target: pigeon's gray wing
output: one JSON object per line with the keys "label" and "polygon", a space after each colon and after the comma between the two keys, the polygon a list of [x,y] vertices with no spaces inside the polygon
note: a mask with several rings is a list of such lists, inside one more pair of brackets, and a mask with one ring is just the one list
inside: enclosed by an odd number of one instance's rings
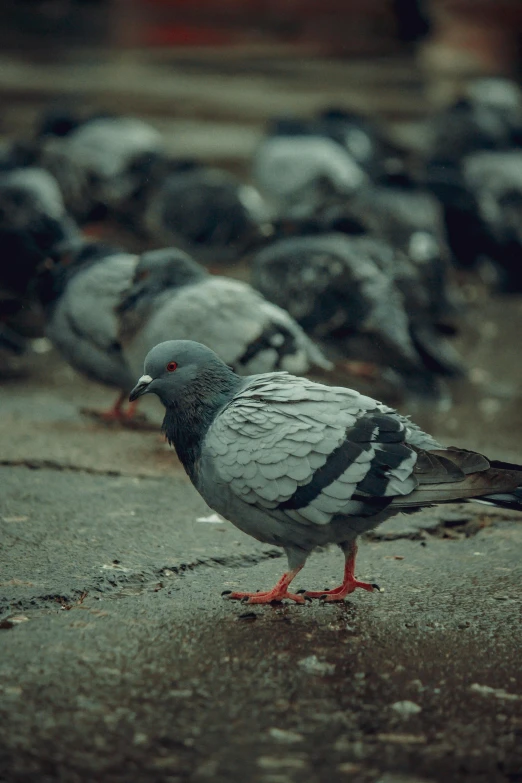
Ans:
{"label": "pigeon's gray wing", "polygon": [[118,326],[115,308],[133,279],[137,256],[122,253],[99,262],[83,272],[79,272],[70,282],[65,296],[70,320],[76,330],[88,336],[91,341],[102,348],[107,348],[117,342]]}
{"label": "pigeon's gray wing", "polygon": [[68,139],[70,155],[79,162],[80,166],[98,181],[97,196],[101,201],[109,206],[117,205],[121,200],[131,195],[137,179],[132,170],[133,163],[147,156],[160,155],[164,149],[161,134],[154,128],[138,119],[123,117],[109,117],[93,120],[79,127]]}
{"label": "pigeon's gray wing", "polygon": [[58,180],[68,208],[78,219],[88,217],[90,209],[98,202],[111,206],[130,194],[135,182],[132,172],[132,164],[143,156],[150,156],[161,153],[163,146],[161,135],[153,128],[137,119],[120,117],[94,119],[81,125],[77,130],[63,138],[50,137],[43,143],[41,151],[41,162]]}
{"label": "pigeon's gray wing", "polygon": [[43,142],[40,151],[40,164],[56,179],[68,211],[77,219],[82,219],[88,215],[93,205],[91,190],[92,186],[89,177],[89,173],[77,159],[65,140],[61,138],[50,137]]}
{"label": "pigeon's gray wing", "polygon": [[9,188],[17,188],[31,194],[33,204],[42,214],[58,220],[65,216],[65,207],[58,183],[50,173],[42,168],[31,167],[17,169],[6,174],[0,178],[1,186]]}
{"label": "pigeon's gray wing", "polygon": [[319,187],[326,182],[333,190],[344,195],[350,195],[365,183],[366,176],[361,168],[342,147],[332,140],[319,136],[297,136],[295,137],[276,137],[265,140],[259,148],[254,158],[253,173],[255,182],[262,192],[277,205],[290,205],[309,198],[314,187]]}
{"label": "pigeon's gray wing", "polygon": [[[419,484],[415,471],[419,449],[408,442],[409,438],[430,448],[442,448],[438,443],[381,403],[350,390],[325,386],[283,374],[274,374],[255,379],[231,401],[211,425],[204,443],[204,457],[210,455],[218,481],[228,485],[233,493],[247,503],[304,524],[326,525],[338,516],[355,517],[376,513],[398,496],[409,496]],[[431,469],[444,482],[448,467],[442,459],[433,458]],[[454,476],[460,471],[452,468]]]}
{"label": "pigeon's gray wing", "polygon": [[216,276],[162,294],[155,303],[153,312],[148,321],[124,349],[130,363],[140,370],[147,352],[157,344],[169,339],[190,339],[201,343],[215,351],[225,363],[232,366],[240,375],[284,369],[299,373],[306,372],[312,363],[325,367],[329,366],[328,362],[291,317],[281,309],[269,303],[249,285],[235,280]]}
{"label": "pigeon's gray wing", "polygon": [[518,228],[520,224],[520,199],[522,192],[522,154],[520,150],[505,152],[479,152],[465,158],[463,162],[464,176],[469,189],[476,195],[480,215],[486,224],[493,230],[495,238],[502,239],[506,217],[506,207],[517,195],[518,215],[515,224]]}
{"label": "pigeon's gray wing", "polygon": [[73,366],[95,379],[124,389],[132,387],[132,374],[125,364],[118,339],[118,324],[115,308],[132,280],[138,257],[125,254],[120,254],[96,263],[85,271],[77,273],[69,283],[65,292],[60,299],[47,326],[47,335]]}
{"label": "pigeon's gray wing", "polygon": [[[307,332],[339,342],[346,336],[365,334],[375,338],[372,342],[376,359],[382,363],[388,363],[400,369],[417,370],[422,366],[409,332],[409,321],[402,297],[393,280],[394,252],[378,241],[332,233],[318,236],[291,237],[277,241],[262,250],[253,261],[253,281],[263,294],[280,306],[286,302],[292,316],[297,319]],[[389,268],[381,268],[376,262],[375,243],[380,253],[379,261],[384,258]]]}

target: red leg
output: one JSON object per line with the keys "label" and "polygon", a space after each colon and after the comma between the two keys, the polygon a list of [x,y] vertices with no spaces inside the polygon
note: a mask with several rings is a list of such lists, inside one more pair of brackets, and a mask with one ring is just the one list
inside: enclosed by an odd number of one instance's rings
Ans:
{"label": "red leg", "polygon": [[344,577],[342,585],[331,590],[317,591],[308,591],[304,594],[310,598],[321,598],[327,602],[343,601],[346,596],[358,588],[371,592],[379,589],[378,585],[363,582],[356,580],[354,575],[356,554],[357,554],[357,546],[354,541],[350,546],[345,555],[345,562]]}
{"label": "red leg", "polygon": [[379,368],[373,363],[369,362],[350,360],[345,360],[343,363],[343,367],[352,375],[357,378],[357,377],[368,380],[375,380],[379,375]]}
{"label": "red leg", "polygon": [[252,593],[246,592],[239,592],[223,593],[228,599],[237,600],[248,599],[245,603],[252,604],[267,604],[276,601],[281,601],[284,599],[290,599],[301,604],[305,604],[305,598],[299,594],[289,593],[287,589],[291,582],[303,566],[302,565],[284,574],[272,590],[263,592]]}
{"label": "red leg", "polygon": [[132,420],[134,416],[138,402],[137,400],[128,404],[127,409],[124,411],[123,406],[127,395],[122,392],[118,397],[113,407],[107,411],[99,413],[99,417],[105,421],[116,421],[123,422]]}

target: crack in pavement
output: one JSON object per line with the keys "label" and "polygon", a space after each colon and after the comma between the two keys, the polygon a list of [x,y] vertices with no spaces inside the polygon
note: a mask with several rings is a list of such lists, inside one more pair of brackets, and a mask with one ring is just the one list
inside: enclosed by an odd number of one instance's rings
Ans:
{"label": "crack in pavement", "polygon": [[473,537],[486,529],[497,527],[499,522],[521,521],[520,512],[493,508],[484,511],[483,507],[475,506],[471,504],[453,504],[435,509],[425,509],[423,514],[419,512],[413,518],[408,515],[399,515],[388,520],[374,529],[363,534],[363,538],[374,543],[401,540],[425,541],[431,538],[454,540]]}
{"label": "crack in pavement", "polygon": [[64,609],[69,609],[78,603],[78,598],[95,592],[109,598],[138,595],[148,590],[158,591],[167,587],[161,580],[172,576],[182,576],[201,567],[212,568],[217,567],[241,568],[252,567],[264,561],[283,557],[283,550],[272,548],[263,552],[223,556],[215,556],[197,559],[193,561],[170,566],[165,566],[149,572],[119,569],[115,563],[114,572],[111,576],[100,576],[94,579],[90,587],[76,587],[64,592],[46,593],[19,599],[15,601],[0,600],[0,619],[4,619],[14,611],[24,611],[38,609],[54,603],[60,604]]}
{"label": "crack in pavement", "polygon": [[148,473],[133,472],[131,473],[116,469],[97,468],[92,466],[82,466],[74,464],[63,464],[55,460],[37,459],[0,459],[0,466],[7,467],[24,467],[33,470],[54,470],[54,471],[83,473],[93,475],[113,477],[119,477],[157,480],[165,477],[163,476],[155,476]]}

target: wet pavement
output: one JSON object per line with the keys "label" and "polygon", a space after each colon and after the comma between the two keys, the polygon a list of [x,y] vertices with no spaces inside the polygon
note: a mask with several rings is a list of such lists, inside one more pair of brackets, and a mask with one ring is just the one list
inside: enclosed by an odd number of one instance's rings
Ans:
{"label": "wet pavement", "polygon": [[[455,505],[389,521],[361,543],[357,574],[386,588],[382,594],[355,594],[343,605],[249,607],[220,597],[226,589],[264,589],[273,584],[286,566],[279,550],[257,543],[226,522],[215,521],[159,435],[160,406],[147,399],[148,431],[111,429],[78,410],[109,405],[111,394],[79,378],[51,352],[35,355],[0,386],[3,432],[1,452],[0,685],[0,780],[7,781],[251,781],[262,783],[311,783],[336,780],[376,783],[415,783],[440,781],[515,782],[522,780],[522,673],[520,665],[522,586],[522,527],[520,515],[475,504]],[[488,405],[472,413],[466,401],[430,417],[440,430],[454,417],[463,430],[454,439],[467,442],[474,427],[496,452],[516,452],[516,431],[508,439],[502,413],[488,423]],[[342,556],[334,549],[313,555],[296,582],[298,588],[320,589],[335,586],[342,569]]]}

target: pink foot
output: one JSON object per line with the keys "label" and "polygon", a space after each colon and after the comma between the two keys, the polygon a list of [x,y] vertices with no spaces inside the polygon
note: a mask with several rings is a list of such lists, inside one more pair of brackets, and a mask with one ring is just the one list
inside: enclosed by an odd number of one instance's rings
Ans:
{"label": "pink foot", "polygon": [[322,599],[326,602],[339,602],[344,600],[346,596],[353,592],[356,589],[363,589],[369,592],[380,589],[378,585],[363,582],[353,579],[334,589],[321,591],[307,591],[304,595],[310,598]]}
{"label": "pink foot", "polygon": [[136,408],[136,402],[131,402],[125,410],[117,405],[107,411],[101,412],[99,414],[99,418],[107,422],[129,422],[134,420]]}
{"label": "pink foot", "polygon": [[126,395],[121,393],[113,407],[107,411],[99,411],[87,409],[81,409],[81,412],[91,417],[106,423],[117,423],[123,425],[135,426],[136,418],[136,412],[138,401],[130,402],[126,408],[123,407],[126,399]]}
{"label": "pink foot", "polygon": [[344,547],[345,555],[345,564],[343,584],[340,586],[331,590],[317,591],[306,591],[305,596],[309,598],[313,598],[322,599],[326,602],[338,602],[343,601],[345,597],[351,593],[356,589],[363,589],[369,592],[380,591],[379,585],[362,582],[357,580],[354,575],[357,547],[355,541]]}
{"label": "pink foot", "polygon": [[255,593],[241,592],[233,592],[225,596],[231,600],[244,600],[245,603],[250,604],[268,604],[274,602],[279,602],[285,599],[290,599],[300,604],[305,604],[306,602],[303,595],[291,593],[286,590],[281,590],[274,588],[273,590]]}
{"label": "pink foot", "polygon": [[246,599],[245,603],[252,604],[268,604],[274,602],[279,602],[285,599],[289,599],[300,604],[305,604],[305,599],[304,595],[291,593],[287,589],[291,582],[302,567],[301,566],[284,574],[272,590],[268,591],[254,593],[248,592],[232,592],[226,591],[221,595],[225,595],[228,599],[235,600],[242,600]]}

